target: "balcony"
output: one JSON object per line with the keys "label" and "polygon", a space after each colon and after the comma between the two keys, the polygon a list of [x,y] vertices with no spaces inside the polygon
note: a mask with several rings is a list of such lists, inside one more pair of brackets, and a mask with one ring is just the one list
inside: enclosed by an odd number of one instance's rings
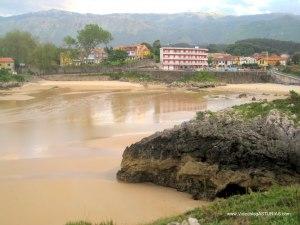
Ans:
{"label": "balcony", "polygon": [[208,64],[209,63],[205,60],[202,60],[202,62],[198,61],[199,62],[163,62],[162,65],[177,66],[207,66]]}
{"label": "balcony", "polygon": [[195,52],[189,53],[175,52],[163,52],[164,55],[191,55],[200,56],[198,55],[203,56],[208,56],[208,53],[206,52]]}

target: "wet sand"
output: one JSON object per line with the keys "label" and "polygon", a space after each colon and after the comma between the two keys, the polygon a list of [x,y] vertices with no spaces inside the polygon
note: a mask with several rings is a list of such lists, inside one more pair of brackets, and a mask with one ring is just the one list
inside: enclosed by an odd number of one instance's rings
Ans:
{"label": "wet sand", "polygon": [[[108,156],[86,157],[53,158],[37,159],[26,159],[6,161],[0,161],[0,193],[2,205],[0,203],[0,224],[19,225],[22,220],[22,224],[39,225],[43,224],[62,225],[67,221],[82,220],[86,220],[96,222],[112,219],[118,224],[123,225],[133,225],[151,221],[158,218],[179,213],[198,206],[206,205],[207,202],[195,201],[191,199],[189,195],[181,193],[169,188],[165,188],[149,184],[127,184],[117,182],[114,178],[115,174],[119,167],[121,158],[121,151],[116,151],[119,153]],[[116,137],[99,140],[92,140],[87,143],[95,148],[103,148],[103,143],[108,148],[114,151],[122,149],[133,141],[139,140],[147,134],[142,135],[129,135],[121,137],[120,142],[116,142]]]}
{"label": "wet sand", "polygon": [[229,84],[225,86],[220,86],[213,88],[209,88],[206,90],[211,91],[234,92],[253,93],[258,93],[279,94],[287,94],[292,90],[299,92],[300,92],[300,86],[292,85],[287,85],[268,83],[258,83],[254,84]]}
{"label": "wet sand", "polygon": [[[145,90],[147,88],[142,84],[135,83],[116,81],[41,81],[34,83],[28,83],[21,87],[17,87],[9,90],[0,90],[0,102],[5,100],[10,101],[14,100],[19,101],[23,101],[30,100],[34,98],[33,94],[37,93],[54,88],[66,88],[72,90],[73,94],[79,94],[86,93],[92,91],[104,91],[111,90],[109,91],[120,90],[126,91],[137,90]],[[163,89],[166,88],[162,85],[148,85],[147,89]]]}
{"label": "wet sand", "polygon": [[180,213],[195,207],[207,204],[203,201],[193,201],[190,195],[178,192],[173,189],[161,187],[149,184],[127,184],[117,182],[115,176],[120,166],[123,151],[125,147],[151,134],[155,131],[170,127],[194,116],[196,111],[205,107],[205,99],[198,95],[164,91],[160,92],[155,89],[146,90],[143,86],[121,82],[122,87],[117,83],[105,83],[105,88],[96,85],[82,86],[77,82],[66,83],[54,82],[44,82],[23,87],[19,89],[14,89],[12,94],[18,95],[22,94],[34,97],[27,100],[18,101],[7,98],[4,102],[0,100],[0,195],[1,202],[6,204],[0,204],[0,224],[11,225],[20,225],[20,221],[27,225],[62,225],[69,221],[80,220],[86,220],[96,222],[112,219],[119,225],[133,225],[151,221],[163,217]]}

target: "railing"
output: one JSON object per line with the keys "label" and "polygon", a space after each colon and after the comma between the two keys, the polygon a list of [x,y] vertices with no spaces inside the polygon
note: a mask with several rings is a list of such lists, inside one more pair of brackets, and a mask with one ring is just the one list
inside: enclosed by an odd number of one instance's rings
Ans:
{"label": "railing", "polygon": [[173,52],[163,52],[163,54],[168,55],[197,55],[208,56],[208,53],[199,52],[199,53],[194,52],[192,53],[187,53],[177,52],[179,53],[175,52],[177,53]]}
{"label": "railing", "polygon": [[287,74],[277,71],[273,70],[269,70],[271,71],[268,71],[268,74],[276,78],[277,81],[284,84],[291,84],[300,85],[300,78]]}
{"label": "railing", "polygon": [[208,63],[206,62],[200,62],[198,63],[164,63],[161,65],[167,65],[165,66],[170,65],[172,66],[173,65],[185,66],[186,65],[206,65],[207,67]]}

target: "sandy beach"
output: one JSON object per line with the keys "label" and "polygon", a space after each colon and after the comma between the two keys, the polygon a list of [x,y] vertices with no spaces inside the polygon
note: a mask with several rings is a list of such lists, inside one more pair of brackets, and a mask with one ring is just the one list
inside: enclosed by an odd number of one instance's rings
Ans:
{"label": "sandy beach", "polygon": [[256,83],[254,84],[228,84],[224,86],[220,86],[213,88],[209,88],[206,90],[211,91],[234,92],[253,93],[259,93],[278,94],[287,94],[292,90],[297,91],[295,92],[300,92],[300,86],[292,85],[286,85],[271,83]]}
{"label": "sandy beach", "polygon": [[[47,90],[54,88],[66,88],[72,91],[78,93],[88,91],[104,91],[111,90],[109,91],[121,90],[125,91],[132,90],[142,90],[146,88],[143,85],[135,83],[115,81],[39,81],[35,83],[28,83],[20,87],[14,88],[10,90],[0,90],[0,100],[14,100],[21,101],[30,100],[34,98],[33,94],[38,93],[42,91]],[[154,85],[148,88],[162,88],[162,86]]]}
{"label": "sandy beach", "polygon": [[[33,99],[35,97],[33,95],[42,91],[47,90],[54,88],[67,88],[72,92],[68,94],[77,94],[89,92],[94,91],[108,91],[106,90],[115,91],[133,91],[149,89],[156,90],[166,89],[165,85],[149,85],[146,87],[141,84],[128,82],[114,81],[41,81],[34,83],[28,83],[21,87],[14,88],[10,90],[0,90],[0,100],[2,101],[6,100],[10,101],[14,100],[19,101],[24,101]],[[269,83],[258,83],[256,84],[228,84],[225,86],[220,86],[213,88],[202,89],[205,91],[226,92],[232,92],[253,93],[280,94],[288,94],[290,90],[294,90],[300,93],[300,86],[289,85],[285,85]]]}

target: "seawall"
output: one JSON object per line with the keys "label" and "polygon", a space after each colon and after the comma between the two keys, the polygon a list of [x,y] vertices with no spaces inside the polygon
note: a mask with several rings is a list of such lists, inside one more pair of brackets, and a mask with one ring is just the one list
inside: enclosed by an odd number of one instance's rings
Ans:
{"label": "seawall", "polygon": [[[277,83],[273,76],[269,75],[266,71],[252,71],[250,72],[211,72],[216,76],[218,81],[222,83],[236,84],[243,83]],[[171,83],[179,80],[187,76],[191,76],[195,73],[191,71],[173,71],[151,70],[130,70],[129,72],[134,72],[147,75],[153,78],[153,80],[166,83]],[[64,80],[68,81],[81,80],[108,80],[111,78],[107,74],[112,72],[104,72],[102,73],[97,73],[75,74],[62,74],[44,75],[40,77],[47,80]],[[113,71],[116,73],[118,73],[117,71]]]}

